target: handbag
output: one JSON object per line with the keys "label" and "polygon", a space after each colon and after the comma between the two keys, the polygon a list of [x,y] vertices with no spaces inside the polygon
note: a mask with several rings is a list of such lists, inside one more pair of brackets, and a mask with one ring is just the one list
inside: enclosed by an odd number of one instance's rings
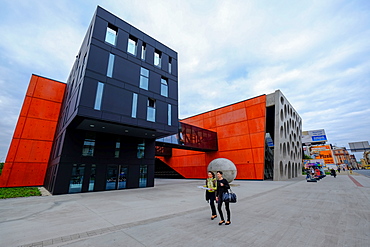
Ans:
{"label": "handbag", "polygon": [[235,193],[230,189],[230,193],[229,191],[223,193],[223,194],[222,198],[223,202],[236,203],[237,201],[237,197]]}

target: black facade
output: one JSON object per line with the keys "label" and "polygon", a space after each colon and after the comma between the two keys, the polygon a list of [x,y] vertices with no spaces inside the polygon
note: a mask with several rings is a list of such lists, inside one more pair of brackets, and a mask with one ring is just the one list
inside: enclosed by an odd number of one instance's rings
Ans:
{"label": "black facade", "polygon": [[178,94],[177,53],[149,36],[98,6],[92,20],[67,81],[67,87],[53,147],[45,180],[45,186],[52,194],[62,194],[69,193],[154,186],[155,144],[155,139],[178,133]]}

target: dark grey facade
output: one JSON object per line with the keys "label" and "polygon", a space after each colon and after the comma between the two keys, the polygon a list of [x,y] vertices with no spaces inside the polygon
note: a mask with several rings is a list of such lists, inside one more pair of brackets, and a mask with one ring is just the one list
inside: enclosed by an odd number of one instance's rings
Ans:
{"label": "dark grey facade", "polygon": [[45,180],[45,186],[52,194],[63,194],[68,193],[154,186],[155,139],[178,133],[178,96],[177,53],[171,49],[98,6],[94,15],[68,79],[66,92],[53,147]]}

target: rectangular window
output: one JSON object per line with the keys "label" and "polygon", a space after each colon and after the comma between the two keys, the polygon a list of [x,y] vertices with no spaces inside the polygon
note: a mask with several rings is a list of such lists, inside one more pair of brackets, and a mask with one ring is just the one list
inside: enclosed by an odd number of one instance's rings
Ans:
{"label": "rectangular window", "polygon": [[95,184],[96,170],[96,166],[94,163],[91,167],[91,169],[90,178],[88,191],[93,191],[94,189]]}
{"label": "rectangular window", "polygon": [[85,170],[85,165],[83,164],[73,164],[71,178],[70,180],[69,193],[78,193],[82,191],[82,186]]}
{"label": "rectangular window", "polygon": [[161,95],[165,97],[169,96],[168,95],[168,84],[167,79],[162,77],[161,80]]}
{"label": "rectangular window", "polygon": [[128,41],[128,45],[127,52],[131,53],[132,55],[136,56],[137,48],[137,39],[134,37],[130,36]]}
{"label": "rectangular window", "polygon": [[137,112],[137,108],[138,94],[134,93],[133,94],[132,108],[132,112],[131,116],[132,118],[136,118]]}
{"label": "rectangular window", "polygon": [[161,67],[161,57],[162,55],[160,51],[156,50],[155,49],[154,58],[154,65],[160,67]]}
{"label": "rectangular window", "polygon": [[139,183],[139,187],[142,188],[147,186],[147,165],[140,165],[140,172]]}
{"label": "rectangular window", "polygon": [[147,121],[155,122],[155,115],[156,111],[155,106],[155,100],[150,98],[148,98],[147,113]]}
{"label": "rectangular window", "polygon": [[95,110],[99,110],[101,109],[102,95],[103,95],[104,83],[98,82],[97,90],[96,95],[94,108]]}
{"label": "rectangular window", "polygon": [[169,61],[168,70],[171,75],[172,72],[172,59],[173,58],[169,57]]}
{"label": "rectangular window", "polygon": [[118,31],[118,28],[113,25],[112,26],[109,22],[106,32],[106,34],[105,41],[110,44],[115,46],[116,44],[117,35]]}
{"label": "rectangular window", "polygon": [[144,60],[145,60],[146,54],[146,45],[147,44],[143,43],[141,53],[141,59]]}
{"label": "rectangular window", "polygon": [[147,90],[148,90],[149,74],[149,70],[145,69],[146,68],[141,68],[140,79],[140,88]]}
{"label": "rectangular window", "polygon": [[82,152],[82,156],[92,156],[94,155],[95,141],[95,134],[90,132],[89,131],[86,135],[83,146]]}
{"label": "rectangular window", "polygon": [[119,158],[120,150],[120,138],[117,138],[115,149],[115,158]]}
{"label": "rectangular window", "polygon": [[172,109],[171,104],[168,104],[168,125],[171,126],[172,122],[171,120],[172,116],[171,111],[172,111],[171,107]]}
{"label": "rectangular window", "polygon": [[107,77],[112,77],[114,64],[115,55],[114,54],[110,54],[109,57],[108,65],[107,70]]}

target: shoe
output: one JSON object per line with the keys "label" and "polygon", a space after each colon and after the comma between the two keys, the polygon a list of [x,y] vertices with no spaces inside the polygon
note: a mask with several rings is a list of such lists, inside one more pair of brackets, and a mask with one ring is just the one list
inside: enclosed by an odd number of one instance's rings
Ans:
{"label": "shoe", "polygon": [[219,225],[221,225],[226,222],[223,220],[222,219],[219,223]]}
{"label": "shoe", "polygon": [[230,225],[232,223],[230,221],[226,221],[225,225]]}
{"label": "shoe", "polygon": [[217,218],[217,215],[212,215],[211,218],[211,220],[215,220],[213,219]]}

